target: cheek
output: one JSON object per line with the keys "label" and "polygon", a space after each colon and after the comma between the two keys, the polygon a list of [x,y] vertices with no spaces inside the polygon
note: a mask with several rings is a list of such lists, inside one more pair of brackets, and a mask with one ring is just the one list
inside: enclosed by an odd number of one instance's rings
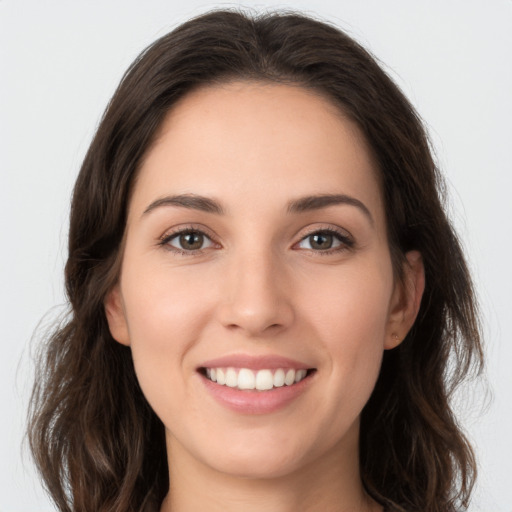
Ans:
{"label": "cheek", "polygon": [[324,330],[326,338],[330,340],[337,340],[334,347],[341,347],[346,344],[350,346],[357,339],[359,343],[370,344],[378,341],[382,343],[389,314],[390,302],[393,290],[393,280],[391,270],[387,270],[387,266],[376,261],[372,266],[362,261],[360,265],[354,265],[341,270],[335,269],[327,273],[312,275],[309,282],[304,282],[304,287],[301,294],[303,298],[302,311],[305,316],[309,316],[312,322]]}
{"label": "cheek", "polygon": [[392,273],[378,263],[373,265],[355,266],[349,271],[330,276],[328,284],[323,291],[317,290],[302,307],[303,316],[309,319],[308,324],[315,327],[314,337],[322,343],[329,365],[332,386],[336,386],[331,395],[336,401],[343,397],[362,408],[372,391],[379,372],[383,354],[389,314],[389,308],[393,287]]}
{"label": "cheek", "polygon": [[136,261],[127,261],[126,265],[131,271],[122,276],[122,291],[132,346],[151,344],[155,349],[162,350],[170,349],[179,350],[183,343],[194,337],[194,332],[199,333],[205,318],[204,312],[210,309],[208,294],[208,279],[198,269],[174,269],[161,262],[152,262]]}
{"label": "cheek", "polygon": [[[209,302],[204,290],[198,289],[199,282],[192,282],[189,276],[170,272],[153,265],[150,271],[141,266],[122,279],[122,289],[133,360],[138,380],[147,399],[158,414],[165,414],[165,409],[173,410],[185,397],[181,391],[186,391],[183,380],[183,371],[187,369],[187,355],[200,337],[208,316],[206,312],[210,309]],[[195,371],[191,366],[188,370],[188,375],[192,375]]]}

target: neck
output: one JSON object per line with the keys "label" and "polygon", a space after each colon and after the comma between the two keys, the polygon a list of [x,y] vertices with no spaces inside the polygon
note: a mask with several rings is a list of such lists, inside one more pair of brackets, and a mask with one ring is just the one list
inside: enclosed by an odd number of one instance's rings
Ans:
{"label": "neck", "polygon": [[276,512],[312,512],[320,510],[328,512],[382,512],[382,508],[365,493],[360,479],[357,449],[352,449],[349,454],[335,448],[319,460],[314,461],[289,474],[271,478],[249,478],[223,473],[201,463],[174,441],[168,449],[170,454],[169,471],[171,485],[169,493],[162,506],[161,512],[186,512],[198,510],[208,510],[212,512],[237,512],[242,509],[246,512],[258,512],[265,510]]}

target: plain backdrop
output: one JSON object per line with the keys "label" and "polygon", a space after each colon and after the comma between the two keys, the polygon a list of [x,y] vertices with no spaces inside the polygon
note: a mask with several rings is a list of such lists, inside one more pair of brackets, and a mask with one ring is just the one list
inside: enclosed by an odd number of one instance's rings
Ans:
{"label": "plain backdrop", "polygon": [[96,0],[86,1],[0,0],[0,326],[0,512],[51,511],[52,507],[42,491],[29,457],[21,451],[31,376],[30,341],[41,318],[64,301],[62,273],[66,254],[67,218],[72,187],[82,159],[102,113],[125,69],[144,47],[186,19],[215,7],[248,6],[256,10],[291,8],[313,13],[342,27],[374,53],[417,108],[428,127],[450,189],[450,212],[467,250],[482,304],[487,361],[487,384],[475,385],[457,398],[461,421],[477,448],[481,476],[471,511],[511,512],[512,462],[512,302],[511,297],[512,275],[512,0],[297,0],[292,2],[212,3],[195,0]]}

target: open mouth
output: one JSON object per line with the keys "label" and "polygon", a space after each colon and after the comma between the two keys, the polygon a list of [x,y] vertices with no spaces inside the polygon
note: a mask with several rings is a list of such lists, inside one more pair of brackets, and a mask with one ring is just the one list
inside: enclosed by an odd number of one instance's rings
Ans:
{"label": "open mouth", "polygon": [[312,368],[308,369],[279,368],[254,370],[246,368],[221,367],[211,368],[202,367],[198,370],[205,378],[219,385],[242,390],[266,391],[296,384],[311,376],[316,370]]}

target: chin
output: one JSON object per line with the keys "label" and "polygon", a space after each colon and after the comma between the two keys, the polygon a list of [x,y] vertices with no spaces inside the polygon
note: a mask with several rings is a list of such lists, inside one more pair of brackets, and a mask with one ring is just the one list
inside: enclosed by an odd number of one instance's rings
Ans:
{"label": "chin", "polygon": [[216,471],[233,476],[233,477],[243,479],[258,480],[282,478],[294,473],[304,466],[304,461],[293,457],[286,457],[282,452],[279,456],[267,457],[264,458],[260,455],[252,457],[230,457],[220,461],[217,460],[215,466],[210,466]]}
{"label": "chin", "polygon": [[294,440],[289,437],[285,439],[275,432],[273,436],[261,439],[257,434],[250,436],[250,442],[245,435],[237,442],[235,436],[231,436],[231,443],[225,444],[219,441],[217,445],[218,449],[213,453],[209,451],[203,454],[205,463],[213,469],[225,474],[244,479],[266,479],[281,478],[297,472],[311,463],[314,459],[323,457],[319,446],[308,446],[304,439],[298,437]]}

